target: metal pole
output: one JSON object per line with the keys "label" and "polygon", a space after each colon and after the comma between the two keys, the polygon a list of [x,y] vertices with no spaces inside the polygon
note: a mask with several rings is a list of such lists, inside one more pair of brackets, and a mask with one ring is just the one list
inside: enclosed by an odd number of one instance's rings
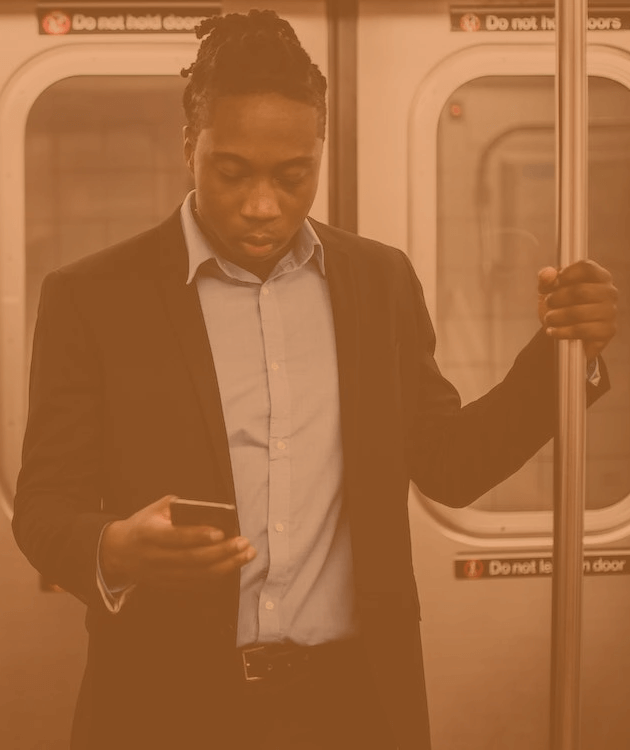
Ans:
{"label": "metal pole", "polygon": [[329,132],[329,223],[355,233],[358,224],[357,129],[357,22],[359,9],[358,0],[328,0],[327,4],[329,36]]}
{"label": "metal pole", "polygon": [[[585,501],[585,415],[586,369],[581,341],[563,342],[558,345],[558,390],[559,416],[556,449],[554,534],[554,572],[552,617],[551,750],[580,750],[580,673],[583,563],[583,532]],[[587,257],[588,225],[588,97],[586,59],[587,0],[556,0],[557,56],[558,66],[556,79],[558,115],[557,137],[558,151],[558,242],[561,267]]]}

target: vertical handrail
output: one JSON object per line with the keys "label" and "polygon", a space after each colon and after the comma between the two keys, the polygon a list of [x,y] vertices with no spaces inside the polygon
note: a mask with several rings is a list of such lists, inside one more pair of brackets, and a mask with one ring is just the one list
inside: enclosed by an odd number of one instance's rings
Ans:
{"label": "vertical handrail", "polygon": [[[578,341],[561,341],[558,346],[558,424],[556,442],[554,533],[554,569],[552,619],[551,750],[580,750],[580,684],[584,517],[585,501],[585,414],[586,370],[582,344]],[[558,243],[561,267],[587,257],[588,225],[588,97],[586,60],[587,0],[556,0],[557,56],[557,91],[558,123],[557,127],[558,171],[557,183]]]}
{"label": "vertical handrail", "polygon": [[357,46],[358,0],[327,0],[328,25],[329,103],[329,210],[328,223],[356,234],[358,223],[358,161],[357,138],[357,81],[358,51]]}

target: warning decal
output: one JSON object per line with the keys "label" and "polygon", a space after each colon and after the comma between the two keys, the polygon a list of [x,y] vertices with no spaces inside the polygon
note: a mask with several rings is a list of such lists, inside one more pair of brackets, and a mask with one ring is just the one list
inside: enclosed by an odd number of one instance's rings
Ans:
{"label": "warning decal", "polygon": [[37,12],[39,35],[100,34],[154,34],[193,33],[196,26],[206,17],[221,14],[221,4],[217,2],[168,7],[163,5],[126,6],[121,4],[100,7],[87,5],[82,7],[75,3],[66,5],[62,2],[57,6],[38,6]]}
{"label": "warning decal", "polygon": [[[552,557],[534,557],[514,558],[500,557],[477,559],[463,559],[455,561],[455,577],[464,580],[517,578],[550,577],[553,571]],[[585,556],[583,564],[584,576],[630,575],[630,554],[598,554]]]}
{"label": "warning decal", "polygon": [[[476,5],[458,5],[450,7],[451,30],[459,32],[526,32],[555,31],[555,14],[553,5],[538,7],[526,7],[516,8],[512,6],[501,7],[494,6],[480,7]],[[610,6],[589,9],[588,31],[618,31],[630,29],[630,11],[627,7]]]}

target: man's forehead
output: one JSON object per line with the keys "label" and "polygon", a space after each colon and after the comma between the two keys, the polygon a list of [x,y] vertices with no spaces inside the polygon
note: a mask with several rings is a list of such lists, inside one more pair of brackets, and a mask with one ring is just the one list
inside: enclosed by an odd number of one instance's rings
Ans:
{"label": "man's forehead", "polygon": [[267,121],[277,123],[284,121],[289,125],[296,126],[306,124],[317,123],[319,115],[317,109],[313,104],[290,98],[278,93],[270,92],[264,93],[233,95],[224,95],[216,98],[210,105],[207,126],[211,127],[224,120],[232,122],[236,121],[244,125]]}
{"label": "man's forehead", "polygon": [[251,96],[246,97],[232,97],[219,100],[208,123],[200,130],[199,138],[203,146],[219,158],[236,157],[246,160],[259,159],[265,151],[276,161],[318,159],[324,141],[319,132],[317,112],[311,105],[275,96]]}

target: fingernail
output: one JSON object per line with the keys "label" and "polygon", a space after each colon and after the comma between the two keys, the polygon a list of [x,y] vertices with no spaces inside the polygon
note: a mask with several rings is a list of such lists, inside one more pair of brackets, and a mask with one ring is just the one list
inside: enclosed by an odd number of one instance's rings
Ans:
{"label": "fingernail", "polygon": [[242,551],[246,549],[249,545],[249,543],[248,539],[242,537],[238,537],[236,541],[236,547],[238,551]]}
{"label": "fingernail", "polygon": [[209,532],[209,537],[212,542],[218,542],[223,540],[225,535],[224,536],[224,532],[218,529],[213,530]]}
{"label": "fingernail", "polygon": [[256,555],[256,551],[254,548],[250,548],[247,553],[246,556],[246,560],[249,561],[253,559]]}

